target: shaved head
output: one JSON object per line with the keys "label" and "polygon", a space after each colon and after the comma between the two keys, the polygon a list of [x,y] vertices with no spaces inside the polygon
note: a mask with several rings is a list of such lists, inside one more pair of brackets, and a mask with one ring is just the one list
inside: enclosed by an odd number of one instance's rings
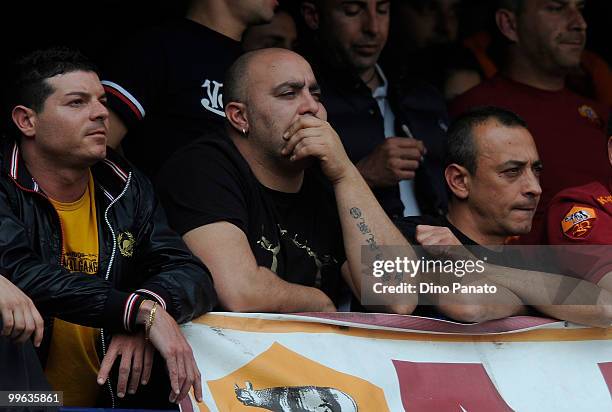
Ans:
{"label": "shaved head", "polygon": [[245,53],[238,58],[227,71],[224,82],[224,104],[235,102],[245,103],[248,99],[248,88],[254,73],[261,70],[267,72],[268,65],[284,57],[291,56],[296,56],[303,60],[303,57],[296,53],[286,49],[276,48],[266,48]]}
{"label": "shaved head", "polygon": [[300,55],[287,49],[269,48],[246,53],[236,60],[227,73],[224,98],[225,113],[230,136],[243,150],[248,151],[262,162],[283,163],[283,167],[302,168],[303,164],[292,164],[286,156],[281,155],[281,150],[285,143],[283,135],[293,123],[303,116],[313,116],[325,121],[327,117],[326,112],[320,101],[321,92],[310,64]]}
{"label": "shaved head", "polygon": [[231,66],[226,73],[223,87],[224,91],[224,104],[226,105],[231,102],[244,102],[246,99],[246,88],[245,86],[248,81],[248,70],[251,60],[256,52],[247,52],[238,58]]}

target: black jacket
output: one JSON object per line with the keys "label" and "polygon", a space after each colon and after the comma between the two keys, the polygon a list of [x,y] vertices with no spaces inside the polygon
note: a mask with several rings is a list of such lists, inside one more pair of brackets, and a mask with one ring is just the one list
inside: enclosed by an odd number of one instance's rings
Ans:
{"label": "black jacket", "polygon": [[[388,77],[388,91],[387,96],[395,117],[396,136],[406,136],[402,129],[402,125],[408,126],[415,138],[422,140],[428,151],[416,174],[415,183],[416,198],[422,214],[442,215],[446,212],[448,200],[443,172],[443,160],[447,126],[449,121],[444,101],[437,91],[431,86],[418,82],[403,83]],[[379,145],[385,141],[384,122],[379,107],[370,90],[359,77],[345,69],[337,69],[315,56],[311,58],[315,70],[316,76],[322,90],[322,102],[328,113],[328,120],[339,135],[350,158],[355,164],[368,155]],[[404,207],[401,201],[398,184],[387,188],[374,188],[373,192],[388,215],[392,217],[402,217]]]}
{"label": "black jacket", "polygon": [[[45,378],[42,369],[35,352],[32,343],[28,341],[22,344],[13,342],[9,337],[4,336],[0,336],[0,379],[0,391],[48,391],[52,390]],[[6,410],[13,412],[56,412],[59,408],[31,406],[33,407],[12,407]],[[0,317],[0,328],[3,324],[2,319]]]}
{"label": "black jacket", "polygon": [[44,193],[30,175],[20,154],[18,145],[12,142],[3,142],[0,158],[0,266],[11,281],[29,296],[46,319],[45,338],[40,355],[44,365],[51,332],[51,317],[58,317],[70,322],[102,329],[100,347],[100,359],[104,354],[112,332],[132,331],[138,306],[146,298],[158,301],[180,324],[212,309],[217,301],[209,271],[189,251],[179,236],[168,227],[165,215],[156,198],[151,184],[140,172],[131,169],[129,164],[109,149],[107,158],[91,167],[94,182],[99,242],[99,268],[97,276],[68,271],[61,266],[62,240],[63,234],[59,216]]}

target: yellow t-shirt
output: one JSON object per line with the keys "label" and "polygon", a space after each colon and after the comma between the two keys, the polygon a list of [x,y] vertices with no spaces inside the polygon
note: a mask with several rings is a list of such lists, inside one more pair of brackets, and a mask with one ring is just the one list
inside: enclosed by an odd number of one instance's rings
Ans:
{"label": "yellow t-shirt", "polygon": [[[99,335],[99,329],[77,325],[55,318],[50,349],[45,371],[47,377],[54,390],[64,391],[64,406],[95,406],[100,388],[97,384],[96,377],[100,367],[100,362],[96,350],[96,341]],[[98,236],[93,178],[90,173],[88,186],[82,198],[72,203],[64,203],[49,199],[60,216],[63,234],[62,264],[66,269],[95,275],[98,270]]]}

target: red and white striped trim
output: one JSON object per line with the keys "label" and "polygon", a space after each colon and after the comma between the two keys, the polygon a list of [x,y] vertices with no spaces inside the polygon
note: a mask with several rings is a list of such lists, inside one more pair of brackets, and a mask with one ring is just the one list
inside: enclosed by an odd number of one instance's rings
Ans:
{"label": "red and white striped trim", "polygon": [[114,199],[112,195],[105,189],[103,189],[103,192],[108,199],[112,202]]}
{"label": "red and white striped trim", "polygon": [[135,304],[137,302],[139,295],[135,294],[137,293],[132,293],[128,298],[126,302],[124,313],[124,329],[127,331],[131,331],[130,326],[130,321]]}
{"label": "red and white striped trim", "polygon": [[12,178],[16,180],[17,178],[18,159],[19,153],[18,145],[15,143],[13,147],[12,155],[11,160],[11,164],[10,173]]}
{"label": "red and white striped trim", "polygon": [[163,308],[165,311],[166,309],[166,303],[162,297],[155,293],[149,290],[145,289],[140,289],[135,291],[138,293],[139,292],[147,294],[154,298]]}
{"label": "red and white striped trim", "polygon": [[104,159],[104,163],[105,163],[125,182],[126,182],[128,177],[127,173],[123,171],[120,167],[113,162],[108,159]]}
{"label": "red and white striped trim", "polygon": [[138,120],[142,120],[145,116],[145,111],[143,107],[140,103],[135,97],[122,87],[116,83],[106,80],[101,81],[101,82],[107,92],[111,93],[125,103],[136,116]]}

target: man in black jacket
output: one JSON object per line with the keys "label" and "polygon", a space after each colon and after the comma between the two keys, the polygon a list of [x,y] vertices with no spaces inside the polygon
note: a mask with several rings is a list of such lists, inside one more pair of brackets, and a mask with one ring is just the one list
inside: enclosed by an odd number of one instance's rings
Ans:
{"label": "man in black jacket", "polygon": [[303,1],[302,10],[306,23],[314,32],[316,39],[311,51],[307,51],[324,94],[323,102],[328,112],[329,121],[339,135],[351,160],[355,163],[388,215],[394,217],[427,214],[441,215],[445,212],[447,200],[443,178],[442,155],[448,121],[444,101],[432,87],[418,82],[405,82],[399,79],[386,78],[382,69],[377,63],[381,52],[386,43],[389,24],[390,2],[386,0],[372,0],[353,2],[331,1]]}
{"label": "man in black jacket", "polygon": [[[88,406],[103,403],[117,405],[119,400],[109,390],[110,400],[103,400],[97,384],[104,384],[118,354],[122,357],[117,392],[119,399],[135,392],[139,384],[148,382],[155,347],[165,360],[172,389],[169,399],[172,403],[181,400],[193,385],[196,397],[201,397],[200,375],[190,348],[177,325],[211,309],[217,300],[208,271],[188,250],[182,241],[168,226],[149,181],[106,147],[108,116],[105,93],[94,67],[78,53],[64,48],[32,52],[17,63],[11,115],[18,132],[16,141],[4,142],[0,156],[0,267],[4,268],[10,280],[30,297],[48,321],[40,353],[47,377],[56,390],[63,390],[65,405]],[[106,389],[112,389],[109,380]]]}

